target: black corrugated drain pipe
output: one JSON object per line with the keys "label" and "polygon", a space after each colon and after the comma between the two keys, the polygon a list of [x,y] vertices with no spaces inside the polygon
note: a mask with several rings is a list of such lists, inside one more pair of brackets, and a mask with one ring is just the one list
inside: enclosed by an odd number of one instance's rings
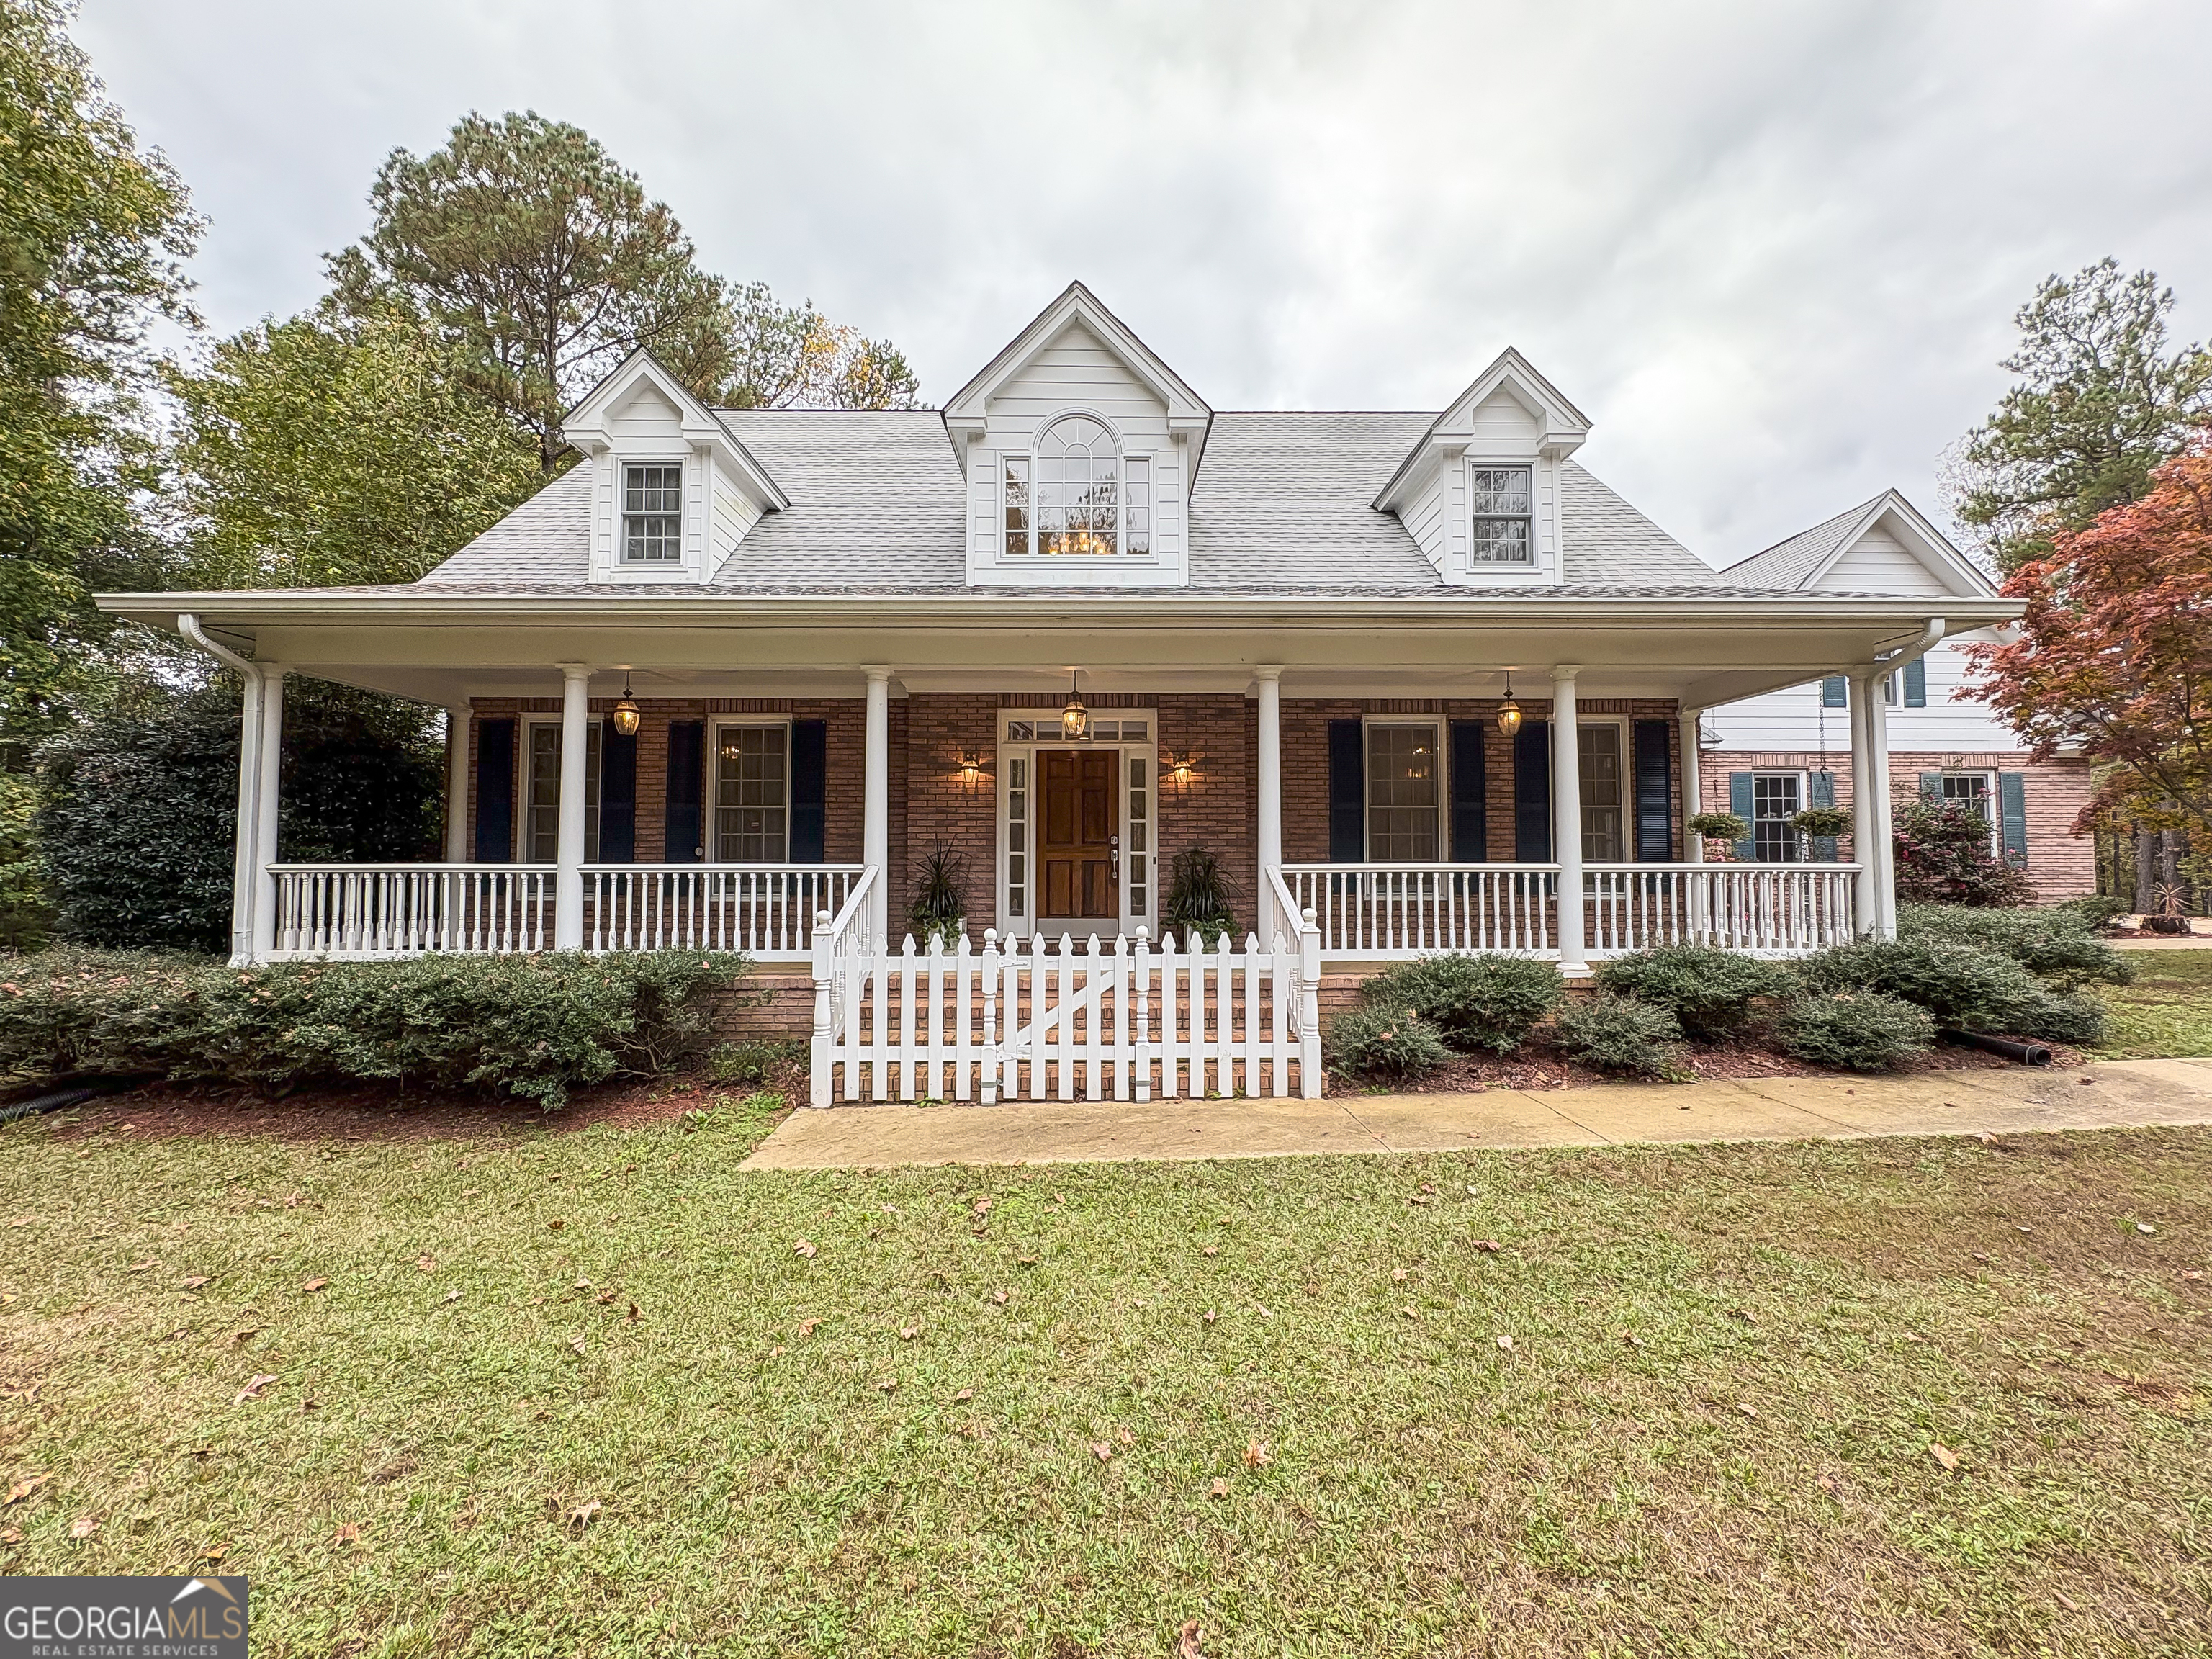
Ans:
{"label": "black corrugated drain pipe", "polygon": [[157,1079],[154,1074],[110,1075],[78,1073],[48,1079],[43,1092],[0,1106],[0,1124],[82,1103],[100,1096],[130,1090]]}
{"label": "black corrugated drain pipe", "polygon": [[1978,1048],[2026,1065],[2050,1066],[2053,1060],[2051,1049],[2043,1044],[1950,1028],[1939,1028],[1937,1034],[1942,1040],[1954,1044]]}

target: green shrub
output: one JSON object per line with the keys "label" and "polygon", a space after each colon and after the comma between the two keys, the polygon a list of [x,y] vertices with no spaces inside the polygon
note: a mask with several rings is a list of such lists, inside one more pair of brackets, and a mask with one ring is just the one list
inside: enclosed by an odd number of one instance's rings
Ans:
{"label": "green shrub", "polygon": [[2054,908],[2058,911],[2077,915],[2092,933],[2100,933],[2120,917],[2132,913],[2132,905],[2129,900],[2106,894],[2090,894],[2063,902]]}
{"label": "green shrub", "polygon": [[682,951],[604,956],[428,957],[398,963],[289,963],[241,969],[175,954],[54,951],[9,963],[0,989],[0,1073],[37,1076],[77,1071],[220,1082],[275,1091],[345,1080],[386,1080],[416,1087],[500,1091],[558,1107],[576,1086],[663,1071],[705,1039],[704,993],[744,970],[743,958]]}
{"label": "green shrub", "polygon": [[755,1085],[769,1081],[777,1068],[794,1064],[804,1066],[809,1060],[809,1044],[806,1039],[757,1039],[719,1044],[709,1054],[706,1071],[714,1082]]}
{"label": "green shrub", "polygon": [[1448,1043],[1459,1049],[1486,1048],[1502,1053],[1513,1049],[1561,1001],[1565,991],[1556,966],[1547,961],[1496,953],[1446,953],[1396,964],[1365,983],[1362,997],[1374,1006],[1409,1007],[1439,1031]]}
{"label": "green shrub", "polygon": [[1339,1013],[1329,1027],[1327,1038],[1334,1066],[1352,1074],[1406,1079],[1425,1075],[1451,1060],[1452,1053],[1436,1027],[1422,1016],[1404,1006],[1388,1006],[1370,1003]]}
{"label": "green shrub", "polygon": [[1812,1063],[1856,1072],[1879,1072],[1892,1069],[1902,1060],[1926,1049],[1934,1039],[1935,1023],[1923,1008],[1874,990],[1802,995],[1787,1004],[1775,1023],[1774,1042],[1782,1052]]}
{"label": "green shrub", "polygon": [[1780,965],[1721,947],[1680,943],[1606,961],[1596,969],[1595,979],[1601,990],[1620,994],[1672,1012],[1684,1031],[1693,1037],[1718,1040],[1735,1033],[1748,1020],[1753,999],[1788,995],[1796,987],[1794,977]]}
{"label": "green shrub", "polygon": [[1723,811],[1708,811],[1692,816],[1687,820],[1685,827],[1688,832],[1711,841],[1732,843],[1744,840],[1752,834],[1752,827],[1749,822],[1739,815]]}
{"label": "green shrub", "polygon": [[1557,1024],[1562,1043],[1570,1054],[1599,1069],[1682,1080],[1689,1075],[1681,1066],[1677,1045],[1682,1035],[1679,1023],[1668,1010],[1602,991],[1589,1000],[1571,1005],[1559,1014]]}
{"label": "green shrub", "polygon": [[2050,992],[2017,1014],[2013,1034],[2077,1047],[2094,1047],[2103,1042],[2107,1034],[2107,1013],[2103,1005],[2088,994]]}
{"label": "green shrub", "polygon": [[2077,1044],[2093,1044],[2102,1037],[2104,1017],[2101,1007],[2087,996],[2056,990],[1995,946],[1919,939],[1847,945],[1807,958],[1797,966],[1807,986],[1818,992],[1881,991],[1924,1008],[1940,1025]]}
{"label": "green shrub", "polygon": [[2067,908],[2000,909],[1929,904],[1903,904],[1899,908],[1899,939],[1968,945],[2002,952],[2033,973],[2068,990],[2091,982],[2129,983],[2134,976],[2134,965],[2124,954],[2096,936],[2092,923],[2082,912]]}
{"label": "green shrub", "polygon": [[1975,806],[1965,802],[1915,799],[1899,805],[1893,827],[1896,892],[1901,901],[1980,907],[2005,907],[2027,904],[2033,898],[2033,886],[2023,872],[1993,854],[1990,844],[1989,821]]}

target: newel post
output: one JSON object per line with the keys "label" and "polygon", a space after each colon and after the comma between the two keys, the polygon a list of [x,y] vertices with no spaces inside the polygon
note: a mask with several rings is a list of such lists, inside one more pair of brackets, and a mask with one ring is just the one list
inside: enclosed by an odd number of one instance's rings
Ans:
{"label": "newel post", "polygon": [[833,920],[830,911],[825,908],[817,911],[811,949],[815,1000],[810,1046],[810,1107],[826,1108],[832,1104],[833,1064],[832,1005],[834,972],[834,943]]}
{"label": "newel post", "polygon": [[1000,955],[996,928],[986,928],[981,961],[982,987],[983,1048],[979,1089],[979,1101],[986,1106],[1000,1103],[1002,1066],[997,1027],[1000,966]]}
{"label": "newel post", "polygon": [[1321,936],[1316,908],[1304,907],[1299,920],[1300,983],[1299,1031],[1301,1094],[1306,1098],[1321,1098],[1323,1086],[1322,1039],[1318,1013],[1318,982],[1321,969]]}

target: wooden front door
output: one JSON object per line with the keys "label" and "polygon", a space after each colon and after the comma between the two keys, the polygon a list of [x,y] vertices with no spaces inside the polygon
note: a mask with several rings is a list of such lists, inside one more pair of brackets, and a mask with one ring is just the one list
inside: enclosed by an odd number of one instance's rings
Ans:
{"label": "wooden front door", "polygon": [[1114,812],[1116,751],[1109,750],[1044,750],[1038,757],[1042,779],[1042,890],[1040,914],[1042,919],[1115,920],[1117,916],[1118,849]]}

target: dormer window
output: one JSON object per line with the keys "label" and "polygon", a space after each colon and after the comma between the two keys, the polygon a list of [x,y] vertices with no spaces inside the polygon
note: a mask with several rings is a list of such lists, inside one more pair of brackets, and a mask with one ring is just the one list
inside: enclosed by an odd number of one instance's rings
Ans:
{"label": "dormer window", "polygon": [[665,465],[630,465],[624,468],[624,495],[623,517],[623,557],[625,563],[679,562],[683,556],[681,530],[683,468],[680,464]]}
{"label": "dormer window", "polygon": [[1532,562],[1531,474],[1529,468],[1475,465],[1470,470],[1471,557],[1475,565],[1528,566]]}
{"label": "dormer window", "polygon": [[1003,549],[1008,556],[1149,556],[1152,550],[1152,508],[1151,457],[1121,457],[1115,434],[1093,417],[1072,414],[1054,422],[1038,439],[1035,456],[1006,456],[1003,464]]}

